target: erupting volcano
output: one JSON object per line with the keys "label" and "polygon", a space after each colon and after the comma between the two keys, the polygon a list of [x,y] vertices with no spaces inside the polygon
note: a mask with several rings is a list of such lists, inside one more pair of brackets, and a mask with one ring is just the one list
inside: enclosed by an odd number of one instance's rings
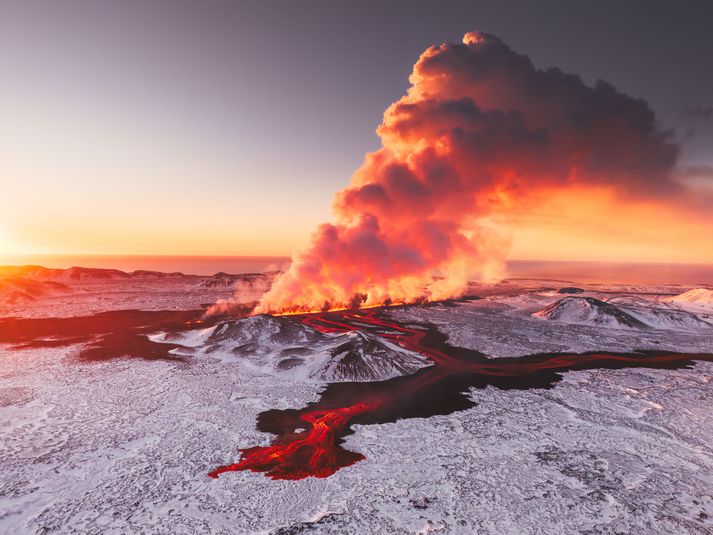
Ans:
{"label": "erupting volcano", "polygon": [[499,2],[489,0],[293,1],[26,1],[4,2],[0,14],[0,92],[5,111],[0,129],[0,306],[0,534],[110,533],[251,534],[552,533],[713,534],[713,68],[713,1]]}
{"label": "erupting volcano", "polygon": [[407,94],[389,107],[377,131],[383,147],[368,155],[345,189],[334,197],[334,222],[320,225],[306,248],[294,256],[290,269],[279,277],[260,302],[255,312],[272,313],[334,310],[445,299],[461,294],[467,280],[483,279],[499,274],[507,250],[510,222],[542,207],[554,191],[574,202],[583,197],[602,195],[613,202],[617,199],[675,199],[686,194],[674,171],[679,149],[669,134],[658,127],[654,113],[645,102],[623,94],[604,81],[588,87],[579,77],[555,69],[537,70],[527,56],[515,52],[491,33],[475,32],[466,34],[461,43],[436,45],[425,51],[414,65]]}

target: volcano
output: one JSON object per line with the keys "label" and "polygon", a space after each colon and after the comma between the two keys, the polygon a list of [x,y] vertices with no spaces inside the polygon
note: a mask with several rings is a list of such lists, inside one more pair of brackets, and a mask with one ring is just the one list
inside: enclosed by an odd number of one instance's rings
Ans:
{"label": "volcano", "polygon": [[171,342],[192,348],[191,354],[216,357],[222,360],[234,362],[265,373],[303,381],[335,382],[364,381],[381,381],[413,373],[433,363],[418,353],[403,348],[373,333],[359,331],[336,333],[322,332],[294,318],[285,316],[258,315],[238,320],[225,322],[205,330],[177,335],[163,335],[153,339]]}
{"label": "volcano", "polygon": [[532,314],[533,317],[545,320],[574,324],[603,326],[614,328],[637,329],[646,329],[651,328],[647,324],[628,313],[609,303],[590,297],[565,297]]}

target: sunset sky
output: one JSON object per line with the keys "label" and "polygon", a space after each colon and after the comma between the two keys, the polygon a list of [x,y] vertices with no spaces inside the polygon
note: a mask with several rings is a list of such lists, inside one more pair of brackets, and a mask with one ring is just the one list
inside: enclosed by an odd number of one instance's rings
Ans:
{"label": "sunset sky", "polygon": [[647,101],[680,149],[676,175],[700,195],[698,203],[676,203],[630,195],[614,201],[601,192],[547,195],[540,209],[512,217],[510,258],[713,262],[713,207],[703,201],[713,190],[713,33],[713,4],[705,1],[506,2],[160,1],[4,1],[0,1],[0,98],[4,112],[0,126],[0,255],[60,253],[103,254],[288,255],[304,243],[318,223],[329,220],[334,193],[345,187],[367,153],[382,146],[375,132],[386,109],[407,91],[410,74],[421,53],[431,45],[459,41],[467,31],[490,31],[530,58],[538,70],[554,67],[580,75],[588,86],[603,78],[623,93]]}

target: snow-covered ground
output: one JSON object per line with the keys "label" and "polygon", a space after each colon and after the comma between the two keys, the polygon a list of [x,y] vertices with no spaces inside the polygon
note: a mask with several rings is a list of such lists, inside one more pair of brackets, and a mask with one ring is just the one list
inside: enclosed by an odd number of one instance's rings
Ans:
{"label": "snow-covered ground", "polygon": [[359,331],[336,334],[325,334],[289,318],[266,315],[257,315],[242,319],[224,322],[206,329],[177,333],[160,333],[150,337],[154,341],[179,343],[183,347],[172,350],[173,354],[200,357],[212,357],[267,374],[279,375],[294,381],[340,382],[351,381],[366,382],[381,381],[400,376],[412,374],[419,369],[433,364],[429,359],[417,353],[407,350],[377,335]]}
{"label": "snow-covered ground", "polygon": [[[253,472],[229,472],[214,480],[206,475],[211,469],[235,461],[237,448],[268,444],[271,436],[255,431],[255,418],[264,410],[298,408],[318,398],[321,384],[270,372],[259,366],[244,366],[217,353],[197,351],[182,361],[120,359],[90,363],[76,360],[78,346],[16,350],[0,346],[0,533],[85,533],[89,534],[160,533],[339,533],[493,533],[626,533],[713,533],[713,363],[703,362],[682,370],[630,369],[568,372],[552,389],[500,390],[490,387],[469,392],[478,406],[448,415],[361,427],[346,438],[345,447],[367,458],[324,479],[275,481]],[[643,329],[568,323],[531,316],[564,297],[547,282],[485,289],[487,298],[460,303],[396,308],[388,313],[400,321],[432,322],[449,335],[450,344],[474,348],[493,356],[516,356],[542,352],[650,349],[713,352],[713,335],[703,326],[661,324]],[[617,306],[646,307],[679,292],[653,288],[587,287],[581,295]],[[194,331],[185,345],[201,348],[213,332]],[[151,295],[107,299],[111,307],[125,299],[131,303],[149,301]],[[173,288],[154,298],[170,304]],[[198,285],[194,302],[206,303],[197,292],[214,290]],[[702,311],[697,317],[704,323],[710,320]]]}
{"label": "snow-covered ground", "polygon": [[212,276],[202,276],[144,271],[134,272],[130,274],[116,270],[73,268],[65,270],[53,270],[42,268],[32,271],[22,271],[3,276],[4,269],[0,265],[0,317],[66,317],[98,313],[103,311],[129,309],[152,310],[179,310],[198,309],[219,302],[233,302],[237,286],[240,290],[244,302],[257,299],[268,287],[275,273],[239,275],[216,274]]}

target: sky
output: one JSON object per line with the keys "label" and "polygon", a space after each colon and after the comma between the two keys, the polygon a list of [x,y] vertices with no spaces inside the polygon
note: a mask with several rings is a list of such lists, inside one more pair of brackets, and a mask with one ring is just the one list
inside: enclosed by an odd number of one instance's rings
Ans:
{"label": "sky", "polygon": [[[659,2],[647,1],[433,2],[233,1],[0,1],[0,98],[5,112],[0,125],[0,254],[78,253],[84,254],[288,255],[305,242],[316,225],[329,219],[333,193],[344,188],[366,154],[382,145],[375,131],[386,108],[406,92],[412,67],[426,47],[444,42],[459,42],[466,32],[482,29],[498,36],[540,68],[556,67],[580,75],[587,85],[603,78],[625,94],[646,100],[682,148],[678,166],[686,176],[709,187],[713,173],[713,37],[713,4],[706,1]],[[572,208],[565,198],[556,201],[565,219],[530,217],[513,226],[510,258],[713,262],[710,219],[670,215],[664,231],[655,225],[663,210],[654,205],[621,206],[617,217],[596,218],[608,205],[592,197]]]}

